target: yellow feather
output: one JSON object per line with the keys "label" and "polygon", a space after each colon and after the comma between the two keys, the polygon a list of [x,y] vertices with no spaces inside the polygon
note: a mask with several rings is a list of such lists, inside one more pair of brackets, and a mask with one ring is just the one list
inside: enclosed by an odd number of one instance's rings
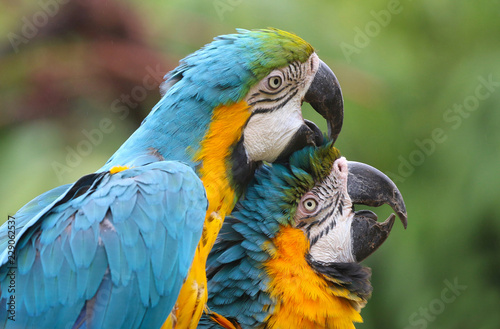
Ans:
{"label": "yellow feather", "polygon": [[[206,214],[202,237],[199,244],[189,273],[183,285],[176,304],[177,310],[176,314],[177,322],[174,328],[195,329],[201,316],[208,297],[206,288],[207,284],[205,267],[208,255],[214,244],[223,222],[224,218],[232,209],[236,201],[236,196],[228,175],[231,169],[228,160],[233,146],[238,142],[242,135],[243,128],[251,114],[248,104],[243,101],[232,105],[217,107],[214,111],[209,129],[201,143],[201,147],[194,159],[202,164],[198,171],[200,177],[204,185],[209,203],[208,209]],[[172,320],[170,316],[161,329],[172,329]]]}
{"label": "yellow feather", "polygon": [[211,319],[222,327],[226,329],[241,329],[241,326],[238,324],[234,324],[228,320],[224,317],[214,312],[209,311],[209,315]]}
{"label": "yellow feather", "polygon": [[113,167],[109,170],[110,175],[111,174],[115,174],[122,171],[129,169],[131,167],[125,166],[115,166]]}
{"label": "yellow feather", "polygon": [[301,230],[290,227],[282,227],[277,237],[273,240],[276,250],[272,258],[265,263],[265,268],[271,279],[268,291],[272,299],[278,301],[273,313],[269,318],[267,328],[274,329],[301,328],[306,329],[311,328],[354,329],[353,322],[362,322],[362,318],[347,298],[350,294],[347,289],[332,290],[327,281],[310,267],[306,260],[305,255],[309,248],[309,242]]}

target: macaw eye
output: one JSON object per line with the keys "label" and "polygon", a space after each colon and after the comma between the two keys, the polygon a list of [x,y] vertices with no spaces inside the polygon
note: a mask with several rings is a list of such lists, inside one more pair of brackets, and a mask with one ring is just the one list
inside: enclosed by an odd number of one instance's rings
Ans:
{"label": "macaw eye", "polygon": [[303,206],[306,211],[311,212],[315,211],[318,205],[317,201],[316,200],[312,198],[309,198],[303,201]]}
{"label": "macaw eye", "polygon": [[279,88],[281,86],[282,82],[282,78],[279,76],[271,76],[268,80],[268,84],[269,88],[274,90]]}

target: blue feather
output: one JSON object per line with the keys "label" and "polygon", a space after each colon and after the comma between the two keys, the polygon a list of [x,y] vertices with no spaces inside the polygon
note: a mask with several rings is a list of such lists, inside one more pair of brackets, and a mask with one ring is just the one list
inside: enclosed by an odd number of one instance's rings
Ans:
{"label": "blue feather", "polygon": [[64,260],[64,256],[62,252],[62,240],[59,236],[53,243],[47,245],[43,245],[40,251],[40,257],[44,273],[46,277],[55,277],[59,272],[61,268],[62,264]]}
{"label": "blue feather", "polygon": [[50,301],[52,305],[56,303],[59,299],[58,290],[58,282],[57,284],[58,278],[55,276],[44,276],[45,286],[46,287],[45,292],[45,297],[44,295],[45,300]]}
{"label": "blue feather", "polygon": [[113,283],[117,285],[122,279],[121,277],[123,274],[121,269],[126,267],[125,266],[121,267],[122,255],[120,241],[115,229],[113,225],[106,219],[101,226],[101,234],[100,236],[104,245],[107,257],[109,263],[108,265],[111,272],[111,276],[113,280]]}
{"label": "blue feather", "polygon": [[[146,257],[148,257],[148,252],[146,251],[146,247],[142,238],[143,237],[138,237],[135,241],[133,245],[123,244],[123,248],[124,254],[128,264],[128,267],[134,272],[141,270],[145,267],[146,263]],[[138,230],[137,233],[139,235]]]}
{"label": "blue feather", "polygon": [[73,228],[72,231],[72,237],[70,237],[69,241],[72,253],[74,258],[75,264],[77,268],[88,268],[93,260],[96,250],[97,246],[97,242],[95,234],[92,228],[90,228],[87,230],[77,230]]}
{"label": "blue feather", "polygon": [[[151,275],[151,266],[149,262],[148,262],[139,270],[137,272],[138,283],[140,300],[141,300],[144,306],[149,306],[150,304],[150,293]],[[155,306],[153,303],[151,306]]]}
{"label": "blue feather", "polygon": [[71,270],[72,271],[76,271],[77,268],[75,263],[74,256],[71,249],[69,239],[69,235],[67,234],[63,234],[65,235],[61,235],[62,254],[63,253],[64,254],[64,258],[67,263],[67,265]]}
{"label": "blue feather", "polygon": [[[262,31],[222,37],[182,60],[180,65],[167,76],[168,90],[143,123],[98,172],[84,177],[74,184],[60,187],[46,193],[30,202],[17,213],[16,251],[20,258],[17,263],[20,270],[17,283],[22,291],[18,313],[28,327],[71,328],[77,324],[81,328],[158,328],[171,311],[191,264],[202,231],[207,205],[205,190],[195,171],[202,163],[192,160],[212,121],[213,109],[224,104],[232,104],[243,99],[250,87],[274,69],[285,65],[288,58],[271,47],[263,47]],[[5,291],[8,256],[6,248],[8,242],[4,235],[7,229],[3,225],[0,229],[0,286],[2,290],[0,305],[4,305],[10,294]],[[221,257],[222,261],[237,260],[247,252],[253,252],[259,260],[267,254],[254,251],[261,239],[255,237],[253,247],[235,249]],[[275,227],[264,224],[255,224],[246,233],[265,232],[268,237]],[[267,51],[266,57],[274,57],[280,64],[273,65],[258,54]],[[109,170],[115,166],[127,166],[131,168],[110,175]],[[54,289],[53,276],[57,272],[57,293],[50,294],[46,289]],[[268,66],[257,71],[255,67],[259,62]],[[257,221],[265,221],[265,213],[258,216]],[[243,290],[234,288],[234,294],[241,294]],[[44,314],[36,315],[40,309],[46,309]],[[235,287],[235,280],[226,283]],[[242,273],[233,272],[237,279]],[[235,59],[228,66],[228,58]]]}
{"label": "blue feather", "polygon": [[120,242],[125,246],[133,247],[139,239],[139,228],[135,221],[131,220],[124,220],[122,219],[118,220],[113,217],[114,226],[119,235]]}
{"label": "blue feather", "polygon": [[36,250],[33,246],[29,246],[25,248],[18,252],[17,261],[17,265],[19,272],[19,274],[25,274],[29,272],[31,270],[35,260],[36,254]]}
{"label": "blue feather", "polygon": [[252,241],[248,240],[244,240],[241,244],[241,248],[242,247],[248,250],[256,252],[260,252],[261,250],[261,249],[258,244],[257,244]]}
{"label": "blue feather", "polygon": [[[111,202],[110,208],[112,216],[117,220],[113,221],[116,223],[117,222],[121,219],[126,220],[124,219],[129,218],[134,208],[136,208],[137,194],[132,194],[128,200],[130,202],[120,202],[116,199],[112,204]],[[101,213],[102,218],[103,218],[105,213]]]}
{"label": "blue feather", "polygon": [[224,251],[217,259],[218,262],[222,264],[227,263],[229,263],[242,258],[245,254],[245,249],[243,248],[239,245],[235,245],[230,248]]}
{"label": "blue feather", "polygon": [[[172,239],[170,245],[166,246],[167,240],[164,226],[159,222],[157,222],[155,230],[151,234],[151,238],[145,238],[146,245],[151,244],[149,248],[153,248],[157,252],[152,253],[151,258],[152,267],[153,273],[155,277],[160,277],[165,280],[165,277],[161,277],[162,271],[164,264],[164,262],[168,263],[168,258],[175,259],[178,257],[177,252],[177,244]],[[170,273],[165,273],[162,275],[167,275]],[[168,252],[168,257],[165,253]]]}
{"label": "blue feather", "polygon": [[[265,327],[270,316],[278,302],[269,296],[270,278],[265,269],[265,264],[276,252],[273,240],[279,232],[282,225],[290,225],[293,221],[293,213],[297,206],[297,199],[314,185],[311,170],[310,162],[318,160],[309,154],[315,155],[314,148],[308,148],[302,156],[306,159],[298,162],[301,168],[291,165],[265,165],[256,171],[254,180],[249,185],[244,199],[239,202],[230,217],[226,218],[215,245],[210,254],[207,263],[209,275],[208,288],[209,295],[208,304],[209,309],[222,315],[236,320],[243,329]],[[208,317],[204,317],[197,328],[218,328]]]}
{"label": "blue feather", "polygon": [[[30,242],[18,245],[18,268],[26,273],[18,276],[18,286],[24,295],[20,302],[25,308],[19,308],[19,316],[31,317],[27,325],[54,326],[53,319],[40,318],[45,314],[58,314],[58,318],[70,321],[71,326],[78,320],[84,321],[81,325],[92,329],[99,322],[99,327],[146,328],[150,325],[159,326],[168,315],[190,267],[196,246],[201,234],[207,202],[202,184],[189,167],[176,162],[158,162],[143,167],[124,171],[114,175],[101,175],[104,186],[96,185],[96,191],[101,191],[98,195],[83,187],[79,188],[83,194],[51,209],[41,216],[41,225],[29,226],[22,237]],[[191,211],[166,208],[161,202],[172,195],[175,190],[177,205],[189,205]],[[140,189],[145,183],[137,182],[143,175],[148,176],[141,181],[159,185],[151,189]],[[6,267],[1,267],[0,271],[2,280],[6,280]],[[2,290],[1,302],[10,296]],[[85,205],[98,205],[96,212]],[[192,193],[186,193],[183,185],[187,181],[186,188]],[[198,218],[190,218],[187,214],[195,214]],[[44,239],[29,239],[38,235]],[[127,309],[127,316],[119,316]],[[166,309],[159,309],[157,305],[163,305]],[[191,225],[195,230],[186,229]],[[145,242],[145,236],[151,237]],[[42,222],[47,217],[47,223]]]}
{"label": "blue feather", "polygon": [[[69,212],[61,212],[63,213],[51,214],[47,217],[54,222],[46,225],[42,225],[42,228],[40,236],[40,242],[44,245],[50,244],[55,241],[57,237],[61,236],[61,235],[66,228],[68,223],[65,217]],[[22,245],[19,246],[22,248]]]}
{"label": "blue feather", "polygon": [[89,268],[89,272],[88,281],[86,289],[86,293],[85,297],[88,301],[95,295],[100,285],[107,270],[107,257],[104,249],[101,245],[97,249],[94,260],[91,264]]}
{"label": "blue feather", "polygon": [[140,229],[141,232],[150,232],[155,229],[158,218],[162,218],[164,215],[164,210],[163,205],[159,202],[155,202],[155,204],[149,205],[140,199],[144,197],[141,195],[133,212],[130,218],[133,218]]}

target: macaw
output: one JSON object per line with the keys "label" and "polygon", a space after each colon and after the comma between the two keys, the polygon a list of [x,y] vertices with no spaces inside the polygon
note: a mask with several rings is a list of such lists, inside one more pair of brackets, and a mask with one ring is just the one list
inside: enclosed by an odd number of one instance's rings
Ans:
{"label": "macaw", "polygon": [[199,324],[199,329],[216,328],[240,329],[251,328],[286,329],[354,328],[353,322],[362,322],[360,311],[373,291],[370,282],[371,270],[358,264],[376,250],[387,238],[396,219],[392,213],[384,222],[377,222],[376,214],[368,210],[353,211],[353,204],[376,206],[388,203],[407,227],[407,214],[402,196],[395,184],[383,173],[368,165],[349,161],[342,157],[331,141],[319,147],[310,146],[293,154],[288,164],[264,165],[255,174],[254,179],[247,189],[245,198],[237,204],[233,213],[227,217],[207,261],[207,269],[209,298],[206,311]]}
{"label": "macaw", "polygon": [[0,328],[161,328],[196,328],[207,298],[205,263],[225,217],[232,209],[260,163],[284,160],[295,150],[318,143],[323,137],[320,129],[301,115],[301,103],[306,101],[327,120],[329,138],[336,139],[342,126],[343,102],[339,84],[333,72],[319,58],[310,44],[293,34],[275,29],[240,31],[234,34],[219,36],[212,42],[180,61],[180,65],[168,74],[162,88],[162,97],[140,126],[103,167],[71,184],[58,187],[39,196],[20,209],[12,218],[13,226],[5,224],[0,229]]}

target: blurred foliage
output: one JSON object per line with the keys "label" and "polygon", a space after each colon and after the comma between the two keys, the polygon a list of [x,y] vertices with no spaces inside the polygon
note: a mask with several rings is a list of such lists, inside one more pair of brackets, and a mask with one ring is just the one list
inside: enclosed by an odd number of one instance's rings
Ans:
{"label": "blurred foliage", "polygon": [[[1,1],[0,20],[0,142],[2,182],[0,186],[0,209],[4,220],[30,199],[52,187],[71,182],[99,168],[132,132],[159,98],[152,71],[165,73],[176,65],[177,61],[218,35],[233,32],[236,27],[247,28],[277,27],[296,33],[315,46],[319,55],[337,74],[345,96],[345,123],[337,145],[347,158],[368,163],[384,171],[396,181],[406,200],[409,217],[407,232],[399,224],[383,247],[364,263],[373,268],[374,295],[362,312],[365,322],[357,328],[499,328],[500,316],[496,309],[500,304],[500,211],[497,206],[500,189],[500,64],[500,1],[411,1],[377,0],[366,3],[319,0],[312,1],[184,0],[158,1],[71,1],[61,4],[51,0],[32,1]],[[33,21],[38,22],[32,37],[20,40],[12,35],[23,36]],[[310,108],[305,108],[305,116],[316,121],[321,121]],[[389,209],[379,209],[380,217],[389,215]],[[113,129],[100,129],[104,119]],[[461,286],[454,292],[448,287],[455,282]],[[126,103],[126,95],[136,101]],[[486,89],[483,80],[492,81]],[[66,166],[62,172],[58,164]]]}

